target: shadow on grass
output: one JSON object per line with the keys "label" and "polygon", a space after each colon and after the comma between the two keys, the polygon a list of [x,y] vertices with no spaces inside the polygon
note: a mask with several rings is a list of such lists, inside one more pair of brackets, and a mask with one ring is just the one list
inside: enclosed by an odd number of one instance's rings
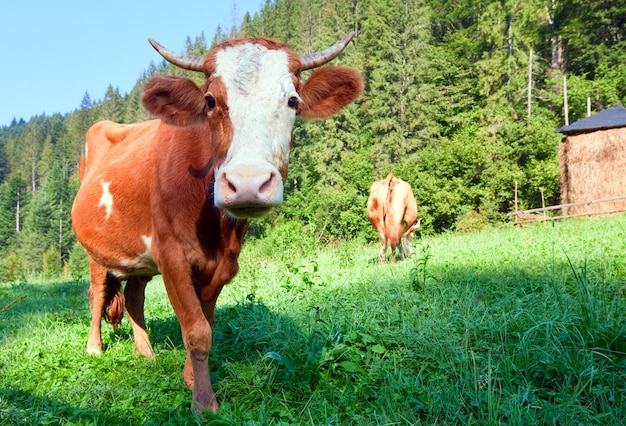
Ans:
{"label": "shadow on grass", "polygon": [[16,387],[0,388],[0,424],[8,425],[64,424],[70,422],[82,422],[89,420],[95,424],[109,424],[114,425],[130,424],[128,420],[99,411],[76,407],[45,396],[35,396]]}
{"label": "shadow on grass", "polygon": [[[222,379],[235,376],[247,372],[254,375],[257,381],[271,378],[272,384],[308,383],[313,386],[319,379],[318,366],[324,344],[325,338],[314,331],[307,333],[286,316],[275,313],[262,303],[246,302],[215,309],[216,320],[213,329],[213,342],[210,354],[210,368],[216,390],[220,394],[220,383]],[[175,349],[185,353],[177,317],[173,315],[166,319],[148,320],[151,340],[156,350]]]}
{"label": "shadow on grass", "polygon": [[[86,293],[88,284],[84,282],[55,282],[0,284],[0,306],[8,306],[13,301],[18,300],[0,315],[0,424],[60,424],[71,422],[98,424],[134,424],[145,421],[136,413],[122,419],[118,414],[125,409],[110,400],[110,409],[102,402],[103,396],[98,394],[104,380],[121,381],[122,388],[115,391],[125,395],[123,404],[142,406],[150,400],[150,419],[155,424],[195,423],[197,419],[188,411],[191,401],[191,391],[184,387],[181,377],[185,354],[179,323],[175,315],[159,311],[160,315],[153,318],[147,313],[146,318],[151,340],[158,355],[156,363],[133,357],[132,332],[127,322],[114,334],[110,326],[103,324],[105,351],[101,358],[91,358],[79,348],[85,344],[89,328],[89,309]],[[214,386],[221,401],[228,402],[232,395],[226,383],[237,381],[241,373],[263,379],[265,384],[271,379],[272,383],[287,384],[304,380],[314,384],[318,379],[317,366],[324,340],[307,336],[291,319],[273,312],[264,304],[248,301],[216,309],[216,323],[213,330],[213,345],[210,356],[210,366]],[[46,393],[37,377],[45,369],[59,378],[55,381],[46,380],[56,386],[54,393],[59,394],[59,386],[69,388],[63,394],[72,395],[77,393],[94,394],[98,400],[92,409],[81,408],[83,402],[38,396],[29,390],[37,387],[37,393]],[[11,370],[14,359],[30,359],[26,375],[23,368]],[[54,333],[54,346],[45,347],[48,340],[34,334],[40,332],[43,326],[46,333]],[[83,340],[77,346],[77,329],[84,329]],[[18,382],[5,380],[1,377],[22,377]],[[60,348],[69,348],[68,353],[56,353]],[[29,358],[32,353],[38,354],[36,358]],[[209,414],[209,419],[220,418]],[[68,334],[70,325],[74,331]]]}
{"label": "shadow on grass", "polygon": [[[25,321],[20,321],[20,317],[32,319],[33,316],[51,314],[55,320],[76,324],[85,323],[85,340],[89,330],[90,313],[87,296],[88,282],[65,282],[3,284],[0,288],[0,307],[7,307],[0,315],[0,338],[7,338],[18,333],[19,329],[32,327]],[[252,354],[275,349],[274,344],[282,339],[288,341],[299,340],[296,336],[303,338],[303,334],[287,317],[274,314],[263,303],[248,302],[222,307],[215,310],[216,323],[213,330],[213,350],[227,349],[230,344],[234,345],[233,354],[245,354],[247,350]],[[161,318],[150,318],[149,300],[146,302],[146,320],[152,344],[156,347],[184,349],[179,322],[173,312]],[[127,322],[114,333],[111,327],[103,321],[102,327],[103,339],[108,334],[118,340],[132,340],[132,331]]]}
{"label": "shadow on grass", "polygon": [[24,282],[8,283],[0,283],[0,309],[4,309],[0,312],[0,318],[5,314],[14,312],[16,308],[19,310],[42,311],[49,311],[56,308],[63,309],[88,309],[87,294],[88,282],[84,281],[55,281],[47,282],[46,281],[29,283]]}
{"label": "shadow on grass", "polygon": [[28,321],[20,321],[19,319],[38,315],[53,314],[58,320],[75,322],[79,318],[89,318],[89,309],[87,297],[87,283],[80,281],[64,281],[66,282],[18,283],[0,283],[0,338],[8,337],[17,332],[23,327],[31,327]]}

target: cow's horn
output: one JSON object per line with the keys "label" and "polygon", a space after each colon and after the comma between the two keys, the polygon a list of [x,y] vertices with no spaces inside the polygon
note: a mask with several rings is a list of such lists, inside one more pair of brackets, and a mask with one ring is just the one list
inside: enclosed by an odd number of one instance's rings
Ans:
{"label": "cow's horn", "polygon": [[192,71],[204,72],[204,65],[203,67],[204,58],[195,56],[176,53],[164,47],[150,37],[148,41],[161,56],[169,62],[181,68]]}
{"label": "cow's horn", "polygon": [[312,69],[328,63],[341,53],[356,34],[354,30],[346,36],[338,43],[330,47],[323,51],[307,54],[300,57],[301,63],[301,71]]}

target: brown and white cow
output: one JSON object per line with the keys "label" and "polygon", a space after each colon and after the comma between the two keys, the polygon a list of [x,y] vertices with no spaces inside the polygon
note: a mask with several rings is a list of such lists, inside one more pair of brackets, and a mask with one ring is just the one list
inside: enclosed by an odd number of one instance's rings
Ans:
{"label": "brown and white cow", "polygon": [[[301,57],[282,43],[265,38],[234,40],[217,46],[202,58],[177,54],[150,40],[151,44],[169,62],[185,69],[204,73],[207,81],[199,88],[189,79],[172,76],[156,76],[145,84],[142,102],[146,109],[159,119],[132,125],[122,125],[107,121],[95,124],[87,133],[85,154],[80,165],[81,185],[73,204],[72,219],[76,236],[89,255],[91,279],[88,295],[92,312],[91,330],[86,351],[94,355],[103,351],[99,324],[105,314],[115,327],[120,321],[125,307],[132,326],[136,353],[154,357],[144,320],[144,288],[153,275],[162,274],[167,293],[180,324],[187,355],[182,377],[192,390],[192,410],[218,409],[208,369],[215,304],[221,290],[238,272],[238,257],[250,218],[260,217],[282,202],[293,126],[297,113],[305,119],[328,118],[359,97],[364,87],[358,71],[341,67],[320,67],[338,56],[353,37],[353,32],[337,44],[323,51]],[[299,79],[302,71],[315,69],[305,83]],[[126,281],[123,296],[121,281]]]}
{"label": "brown and white cow", "polygon": [[367,212],[370,221],[378,233],[381,241],[381,246],[378,258],[378,263],[386,263],[387,246],[391,245],[391,262],[396,263],[396,249],[398,248],[403,257],[408,257],[412,254],[411,241],[414,231],[420,226],[420,222],[415,223],[417,216],[417,204],[409,183],[389,173],[385,179],[374,182],[371,187],[367,205]]}

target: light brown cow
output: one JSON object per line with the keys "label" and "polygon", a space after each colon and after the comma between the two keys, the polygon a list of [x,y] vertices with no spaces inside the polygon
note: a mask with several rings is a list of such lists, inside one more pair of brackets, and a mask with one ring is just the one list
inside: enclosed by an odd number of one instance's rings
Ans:
{"label": "light brown cow", "polygon": [[[189,79],[172,76],[156,76],[145,84],[142,102],[146,109],[159,119],[132,125],[122,125],[106,121],[95,124],[87,133],[85,155],[80,164],[81,185],[73,205],[72,218],[76,236],[89,255],[91,275],[89,293],[92,321],[86,352],[98,355],[103,350],[99,327],[105,313],[115,327],[120,322],[125,305],[133,330],[136,353],[154,357],[144,320],[144,288],[153,275],[162,274],[167,293],[180,324],[187,355],[182,377],[192,390],[192,410],[218,409],[208,369],[215,304],[222,288],[238,271],[238,257],[250,218],[260,217],[282,203],[293,124],[297,113],[305,119],[328,118],[357,98],[364,88],[359,72],[343,67],[320,67],[339,55],[354,36],[352,32],[339,43],[321,52],[300,56],[281,43],[265,38],[236,40],[219,45],[203,57],[176,54],[149,40],[155,49],[168,61],[182,68],[204,73],[207,81],[199,88]],[[306,82],[300,81],[300,72],[315,69]],[[121,281],[126,281],[123,296]]]}
{"label": "light brown cow", "polygon": [[378,233],[381,241],[381,246],[378,258],[378,263],[386,263],[386,254],[388,245],[391,246],[391,262],[396,263],[396,249],[398,248],[403,257],[408,257],[412,254],[411,241],[414,231],[420,226],[420,222],[415,223],[417,216],[417,204],[410,185],[405,181],[389,173],[385,179],[374,182],[371,187],[367,205],[367,212],[370,221]]}

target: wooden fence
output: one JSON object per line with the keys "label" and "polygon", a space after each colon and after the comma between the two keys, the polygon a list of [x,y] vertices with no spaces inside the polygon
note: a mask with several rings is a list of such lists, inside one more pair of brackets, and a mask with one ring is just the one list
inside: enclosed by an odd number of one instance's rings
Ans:
{"label": "wooden fence", "polygon": [[620,209],[616,210],[592,212],[569,215],[548,216],[546,212],[557,210],[561,210],[566,208],[578,206],[597,204],[622,200],[626,199],[626,196],[572,203],[538,208],[519,211],[517,209],[517,189],[516,187],[515,198],[515,211],[507,214],[507,216],[514,216],[514,226],[521,226],[524,224],[539,221],[555,220],[602,214],[603,215],[607,215],[619,213],[626,211],[625,209]]}

